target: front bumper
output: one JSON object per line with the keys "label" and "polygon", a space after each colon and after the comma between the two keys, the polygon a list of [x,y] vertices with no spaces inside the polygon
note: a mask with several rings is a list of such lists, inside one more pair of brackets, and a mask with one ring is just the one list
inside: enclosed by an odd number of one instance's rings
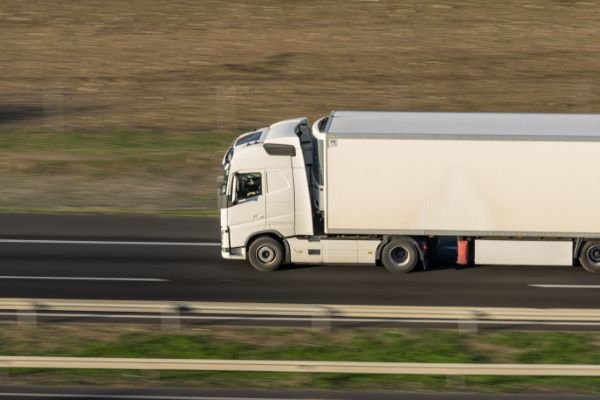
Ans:
{"label": "front bumper", "polygon": [[221,252],[222,258],[226,259],[239,260],[245,260],[246,258],[246,249],[242,247],[239,247],[235,248],[221,248]]}

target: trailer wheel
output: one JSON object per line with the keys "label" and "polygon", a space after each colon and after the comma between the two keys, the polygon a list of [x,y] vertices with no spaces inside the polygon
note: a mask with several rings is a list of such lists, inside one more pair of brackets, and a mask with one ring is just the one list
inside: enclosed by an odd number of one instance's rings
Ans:
{"label": "trailer wheel", "polygon": [[381,255],[381,261],[386,270],[393,273],[405,273],[414,269],[418,262],[418,251],[411,241],[404,239],[395,239],[385,245],[382,250]]}
{"label": "trailer wheel", "polygon": [[600,241],[587,241],[584,245],[580,253],[579,260],[584,269],[590,272],[595,273],[600,273]]}
{"label": "trailer wheel", "polygon": [[266,237],[261,237],[253,241],[250,245],[248,251],[248,258],[251,265],[257,270],[263,272],[267,272],[274,271],[280,267],[284,259],[284,249],[280,242],[273,238],[264,236]]}

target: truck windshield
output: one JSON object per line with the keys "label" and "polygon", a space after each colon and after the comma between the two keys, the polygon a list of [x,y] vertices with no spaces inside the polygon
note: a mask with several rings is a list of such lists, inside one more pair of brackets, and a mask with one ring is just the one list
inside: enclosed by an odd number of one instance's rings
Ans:
{"label": "truck windshield", "polygon": [[259,141],[261,137],[262,133],[262,131],[258,131],[247,135],[240,138],[235,142],[235,146],[241,146],[247,144],[251,144]]}

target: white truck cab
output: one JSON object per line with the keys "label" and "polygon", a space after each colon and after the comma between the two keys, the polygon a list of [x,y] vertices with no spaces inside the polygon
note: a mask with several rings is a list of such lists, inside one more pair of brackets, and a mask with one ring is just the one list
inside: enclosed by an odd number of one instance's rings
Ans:
{"label": "white truck cab", "polygon": [[[232,259],[255,259],[260,263],[254,266],[264,270],[276,268],[285,260],[286,238],[313,235],[312,213],[307,172],[310,166],[305,163],[301,139],[310,141],[310,133],[306,117],[277,123],[269,127],[241,135],[228,150],[223,160],[225,175],[221,192],[221,202],[222,257]],[[249,247],[257,238],[264,244],[249,258],[247,252]]]}
{"label": "white truck cab", "polygon": [[[222,257],[247,260],[259,271],[271,271],[286,263],[323,263],[382,264],[389,272],[408,272],[420,263],[426,267],[429,252],[441,236],[457,239],[458,263],[568,266],[578,259],[587,271],[600,272],[600,187],[589,182],[600,182],[597,156],[600,152],[600,115],[580,114],[361,112],[333,112],[310,127],[306,118],[291,119],[241,135],[227,151],[223,159],[224,179],[220,193]],[[574,189],[585,187],[585,196]]]}

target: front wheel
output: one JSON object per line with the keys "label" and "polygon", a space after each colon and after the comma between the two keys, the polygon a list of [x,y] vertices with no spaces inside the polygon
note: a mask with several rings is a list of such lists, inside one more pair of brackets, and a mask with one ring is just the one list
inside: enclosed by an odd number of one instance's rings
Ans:
{"label": "front wheel", "polygon": [[282,265],[284,258],[284,252],[283,247],[280,242],[270,237],[262,237],[253,241],[250,245],[248,251],[248,258],[251,265],[257,270],[263,272],[268,272],[276,270]]}
{"label": "front wheel", "polygon": [[584,269],[590,272],[595,273],[600,273],[600,241],[587,241],[580,252],[579,260]]}
{"label": "front wheel", "polygon": [[381,257],[381,261],[386,270],[393,273],[405,273],[414,269],[418,262],[418,251],[414,244],[410,241],[405,239],[395,239],[385,245],[382,250]]}

